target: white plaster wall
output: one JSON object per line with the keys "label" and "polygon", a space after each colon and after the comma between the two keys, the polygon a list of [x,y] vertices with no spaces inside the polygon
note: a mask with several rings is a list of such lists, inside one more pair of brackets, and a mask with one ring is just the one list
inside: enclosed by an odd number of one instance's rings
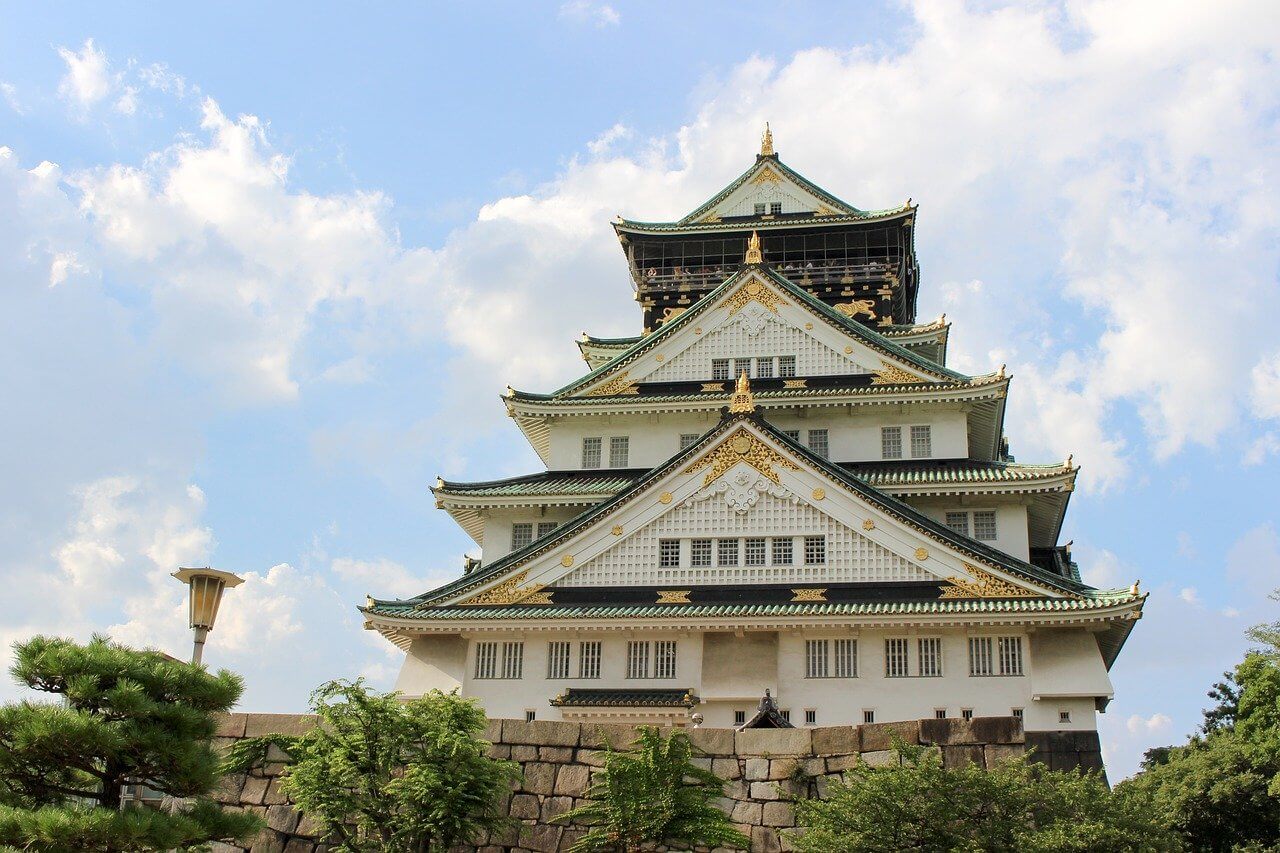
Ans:
{"label": "white plaster wall", "polygon": [[403,663],[394,689],[408,695],[422,695],[435,688],[447,692],[462,688],[465,680],[468,646],[464,638],[454,635],[423,637],[415,639]]}
{"label": "white plaster wall", "polygon": [[552,507],[506,510],[491,510],[486,514],[482,539],[482,558],[484,563],[490,563],[511,552],[512,525],[519,522],[534,523],[534,536],[537,537],[537,523],[553,521],[560,525],[581,513],[581,507]]}
{"label": "white plaster wall", "polygon": [[[965,511],[970,512],[995,509],[997,538],[984,543],[1024,561],[1029,560],[1029,529],[1026,505],[1020,501],[1006,497],[977,496],[967,497],[915,499],[907,496],[906,501],[926,515],[944,525],[947,511]],[[972,518],[970,518],[970,531],[972,535]]]}

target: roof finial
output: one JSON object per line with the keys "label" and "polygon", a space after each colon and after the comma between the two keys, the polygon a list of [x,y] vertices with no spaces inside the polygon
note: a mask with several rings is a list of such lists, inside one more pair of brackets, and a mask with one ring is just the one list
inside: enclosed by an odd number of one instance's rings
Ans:
{"label": "roof finial", "polygon": [[729,406],[729,413],[750,413],[756,411],[747,373],[744,369],[740,374],[735,387],[735,391]]}
{"label": "roof finial", "polygon": [[762,264],[763,262],[760,240],[757,233],[754,230],[748,242],[745,258],[745,264]]}
{"label": "roof finial", "polygon": [[771,156],[775,154],[772,134],[768,122],[766,122],[766,128],[762,136],[761,148],[760,152],[761,156]]}

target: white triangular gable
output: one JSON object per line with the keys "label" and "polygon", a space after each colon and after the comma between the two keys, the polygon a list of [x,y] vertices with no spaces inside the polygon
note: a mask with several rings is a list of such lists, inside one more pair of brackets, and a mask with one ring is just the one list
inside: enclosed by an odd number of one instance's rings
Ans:
{"label": "white triangular gable", "polygon": [[756,215],[756,204],[765,204],[765,214],[773,214],[772,204],[781,203],[781,214],[814,213],[820,216],[846,213],[850,211],[822,199],[795,181],[774,162],[763,158],[757,165],[750,176],[711,209],[704,211],[696,218],[695,222],[711,222],[729,217],[750,216]]}

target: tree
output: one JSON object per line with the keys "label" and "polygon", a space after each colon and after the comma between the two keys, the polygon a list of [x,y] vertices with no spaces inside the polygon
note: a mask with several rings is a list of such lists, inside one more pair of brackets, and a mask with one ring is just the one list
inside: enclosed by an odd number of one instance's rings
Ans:
{"label": "tree", "polygon": [[[0,707],[0,844],[31,851],[151,851],[198,848],[210,841],[243,839],[257,831],[261,823],[251,814],[223,811],[207,796],[219,780],[218,759],[209,742],[215,731],[215,714],[232,708],[243,688],[239,678],[226,670],[213,674],[155,651],[135,651],[96,636],[87,646],[63,639],[38,636],[14,646],[17,658],[10,671],[20,684],[62,697],[62,704],[27,702]],[[143,808],[121,808],[123,787],[137,783],[187,802],[170,813]]]}
{"label": "tree", "polygon": [[1032,763],[1026,755],[985,770],[976,764],[946,769],[937,751],[898,742],[893,745],[900,762],[876,767],[863,763],[846,773],[842,781],[831,783],[824,798],[796,802],[797,823],[804,829],[793,838],[794,849],[816,853],[916,850],[961,851],[1162,851],[1182,849],[1177,838],[1134,805],[1114,798],[1096,774],[1054,772]]}
{"label": "tree", "polygon": [[[371,692],[360,681],[329,681],[312,695],[312,708],[319,718],[317,728],[298,738],[273,738],[293,759],[283,774],[282,789],[340,851],[355,853],[422,853],[445,850],[483,830],[500,828],[509,821],[500,810],[501,796],[518,776],[517,765],[488,758],[488,743],[479,737],[485,726],[484,712],[473,702],[437,690],[408,702],[397,695]],[[242,769],[265,752],[266,740],[243,741],[228,757],[228,769]]]}
{"label": "tree", "polygon": [[746,848],[751,840],[735,829],[727,816],[712,804],[724,794],[724,780],[692,763],[692,745],[686,733],[677,731],[665,739],[656,727],[641,727],[630,752],[607,751],[602,768],[587,791],[588,802],[558,817],[557,821],[578,823],[588,829],[571,848],[576,853],[591,851],[629,851],[646,844],[678,844],[684,846]]}

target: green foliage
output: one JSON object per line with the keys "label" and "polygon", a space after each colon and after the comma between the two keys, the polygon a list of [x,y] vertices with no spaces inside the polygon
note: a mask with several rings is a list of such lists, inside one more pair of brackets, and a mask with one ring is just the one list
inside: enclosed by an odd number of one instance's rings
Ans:
{"label": "green foliage", "polygon": [[252,769],[260,767],[266,763],[268,752],[272,745],[277,746],[290,756],[298,747],[300,736],[271,734],[263,736],[239,739],[224,753],[220,771],[225,775],[246,773]]}
{"label": "green foliage", "polygon": [[[320,718],[318,727],[283,747],[294,759],[283,776],[282,789],[304,813],[316,823],[338,851],[357,853],[420,853],[443,850],[469,839],[481,830],[499,828],[508,821],[499,809],[501,796],[518,776],[517,765],[488,758],[488,743],[479,737],[485,726],[485,715],[472,701],[436,690],[418,699],[403,702],[396,693],[383,695],[369,691],[359,682],[334,681],[320,687],[312,696],[312,708]],[[247,749],[244,758],[252,758],[252,750],[267,748],[261,745]]]}
{"label": "green foliage", "polygon": [[1098,776],[1047,771],[1024,756],[988,770],[972,765],[945,770],[937,750],[894,743],[901,763],[879,767],[862,764],[828,787],[825,799],[796,802],[797,823],[806,830],[793,838],[794,849],[816,853],[916,850],[968,851],[1164,851],[1181,849],[1179,840],[1136,806],[1113,797]]}
{"label": "green foliage", "polygon": [[[26,702],[0,707],[0,844],[32,851],[144,851],[199,848],[211,840],[235,840],[253,834],[261,823],[251,814],[224,812],[207,797],[220,778],[218,759],[209,742],[215,731],[214,714],[232,708],[242,690],[240,678],[224,670],[214,674],[153,651],[135,651],[97,636],[88,644],[39,636],[15,645],[14,679],[34,689],[61,696],[63,704]],[[188,802],[172,813],[134,809],[120,811],[124,785],[137,783]]]}
{"label": "green foliage", "polygon": [[676,731],[665,739],[655,727],[642,727],[630,752],[609,751],[587,794],[588,802],[556,819],[589,827],[571,849],[576,853],[587,851],[630,850],[645,844],[665,843],[692,846],[747,848],[750,840],[735,829],[727,816],[712,804],[723,795],[725,781],[692,763],[692,746],[686,733]]}

